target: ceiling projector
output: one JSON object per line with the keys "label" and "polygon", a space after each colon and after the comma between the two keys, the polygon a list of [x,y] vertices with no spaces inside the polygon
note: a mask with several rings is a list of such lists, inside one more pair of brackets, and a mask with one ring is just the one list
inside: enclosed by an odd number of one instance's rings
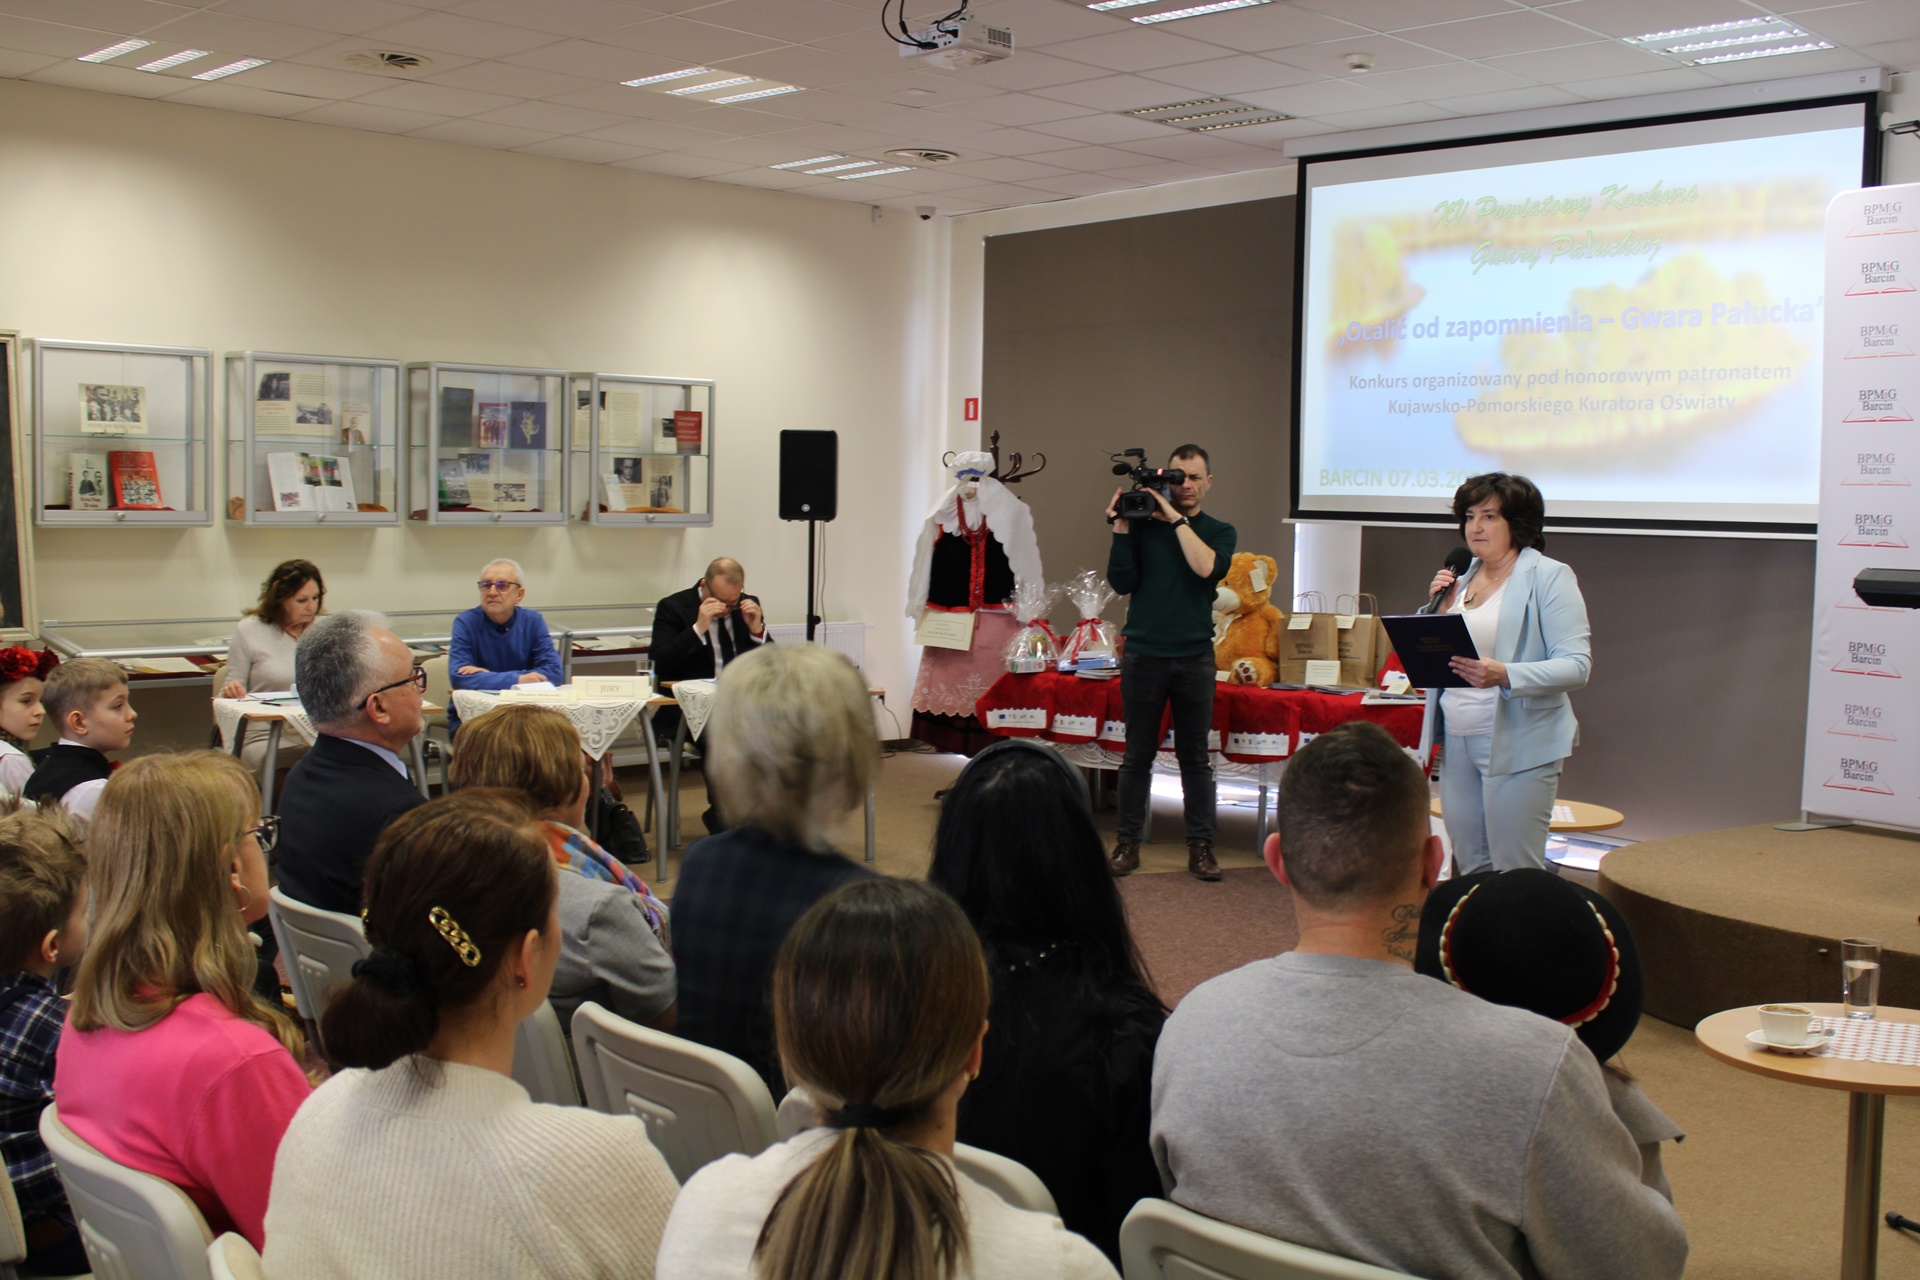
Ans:
{"label": "ceiling projector", "polygon": [[1014,51],[1014,37],[1011,29],[993,25],[983,18],[969,14],[938,22],[924,29],[910,33],[908,38],[912,43],[899,44],[899,55],[948,69],[986,64],[1010,57]]}

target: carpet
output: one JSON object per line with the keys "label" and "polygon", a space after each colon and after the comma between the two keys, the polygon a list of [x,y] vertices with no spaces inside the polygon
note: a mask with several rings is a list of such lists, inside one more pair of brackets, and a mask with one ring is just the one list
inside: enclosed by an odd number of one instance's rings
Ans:
{"label": "carpet", "polygon": [[1297,943],[1298,931],[1289,894],[1264,866],[1226,870],[1223,881],[1207,884],[1182,873],[1132,875],[1118,882],[1133,933],[1156,989],[1170,1009],[1200,982],[1244,964],[1291,949]]}

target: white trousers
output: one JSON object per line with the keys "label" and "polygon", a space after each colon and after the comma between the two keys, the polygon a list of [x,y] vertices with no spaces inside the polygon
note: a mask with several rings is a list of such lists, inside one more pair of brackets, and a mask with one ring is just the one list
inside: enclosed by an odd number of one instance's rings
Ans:
{"label": "white trousers", "polygon": [[1544,868],[1549,823],[1564,759],[1507,775],[1488,775],[1492,734],[1480,734],[1462,737],[1449,733],[1446,738],[1439,784],[1445,824],[1455,863],[1462,874],[1527,867]]}

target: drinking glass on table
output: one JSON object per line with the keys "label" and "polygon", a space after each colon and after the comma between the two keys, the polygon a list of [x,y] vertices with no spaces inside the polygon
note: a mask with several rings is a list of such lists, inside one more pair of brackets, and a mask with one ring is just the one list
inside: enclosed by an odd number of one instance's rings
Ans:
{"label": "drinking glass on table", "polygon": [[1881,941],[1869,938],[1842,939],[1843,1002],[1847,1018],[1872,1020],[1876,1015],[1881,964]]}

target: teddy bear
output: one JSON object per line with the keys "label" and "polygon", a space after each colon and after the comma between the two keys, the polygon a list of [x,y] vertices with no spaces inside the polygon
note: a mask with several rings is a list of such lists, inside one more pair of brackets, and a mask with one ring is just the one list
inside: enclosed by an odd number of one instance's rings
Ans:
{"label": "teddy bear", "polygon": [[1233,557],[1227,574],[1218,589],[1214,603],[1214,649],[1218,679],[1230,683],[1263,687],[1273,684],[1278,674],[1277,662],[1283,615],[1269,600],[1278,569],[1273,557],[1238,551]]}

